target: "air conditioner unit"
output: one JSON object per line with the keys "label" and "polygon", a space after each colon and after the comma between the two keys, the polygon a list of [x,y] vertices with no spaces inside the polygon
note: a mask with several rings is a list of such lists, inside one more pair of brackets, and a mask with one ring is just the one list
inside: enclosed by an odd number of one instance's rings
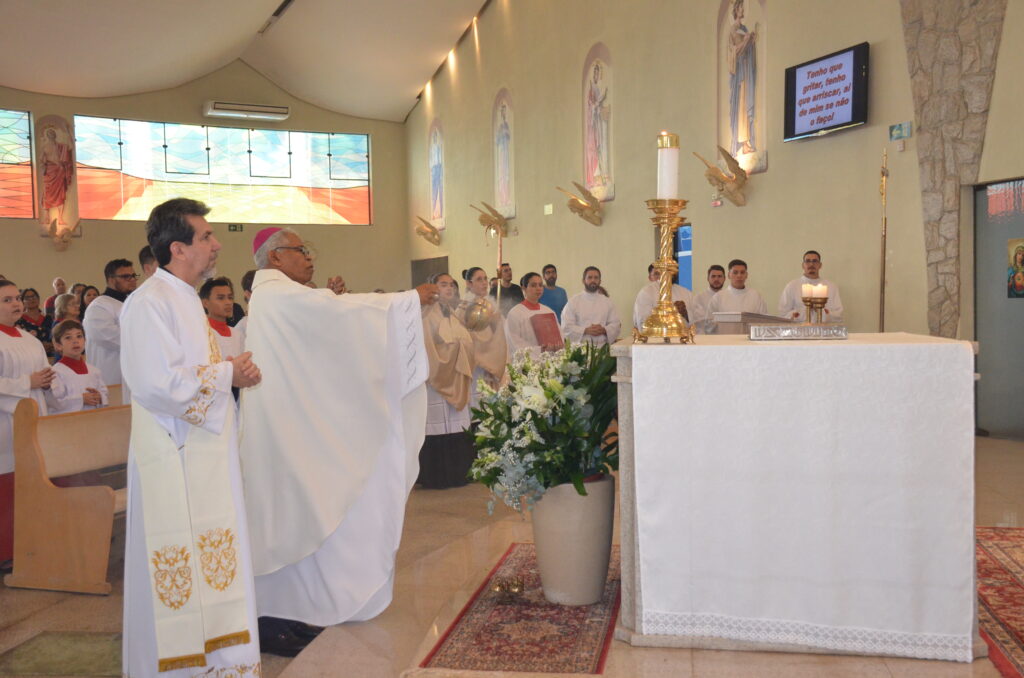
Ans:
{"label": "air conditioner unit", "polygon": [[203,115],[207,117],[275,121],[282,121],[287,119],[290,114],[289,106],[282,106],[228,102],[210,100],[205,102],[203,109]]}

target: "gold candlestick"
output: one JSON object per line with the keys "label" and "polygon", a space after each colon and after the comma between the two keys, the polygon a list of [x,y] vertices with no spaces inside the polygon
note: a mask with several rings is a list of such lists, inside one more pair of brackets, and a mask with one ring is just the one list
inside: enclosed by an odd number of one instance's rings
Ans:
{"label": "gold candlestick", "polygon": [[652,312],[640,329],[634,331],[634,339],[645,344],[649,338],[660,338],[666,343],[671,343],[674,338],[684,345],[694,343],[694,328],[688,325],[674,305],[672,297],[672,282],[674,274],[678,271],[678,264],[673,255],[673,246],[676,229],[686,221],[678,213],[687,206],[687,201],[682,199],[654,199],[646,201],[646,205],[654,214],[651,219],[655,226],[660,228],[659,257],[654,266],[660,277],[659,299]]}
{"label": "gold candlestick", "polygon": [[806,309],[806,320],[805,324],[823,324],[823,310],[828,301],[828,297],[801,297]]}

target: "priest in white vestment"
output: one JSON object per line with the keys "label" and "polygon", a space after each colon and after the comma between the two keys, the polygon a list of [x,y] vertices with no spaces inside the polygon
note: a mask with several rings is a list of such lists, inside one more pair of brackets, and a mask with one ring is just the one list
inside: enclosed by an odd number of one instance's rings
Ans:
{"label": "priest in white vestment", "polygon": [[[98,367],[106,385],[123,383],[120,360],[121,341],[120,320],[123,304],[129,294],[136,289],[138,275],[134,272],[133,263],[126,259],[116,259],[107,263],[104,270],[107,286],[103,294],[95,298],[87,307],[82,321],[86,337],[86,354],[88,361]],[[128,403],[128,394],[124,394],[124,401]]]}
{"label": "priest in white vestment", "polygon": [[314,269],[312,259],[300,236],[290,229],[267,228],[257,234],[254,244],[256,266],[245,346],[262,359],[263,383],[241,395],[243,433],[241,445],[246,497],[252,533],[259,616],[282,618],[322,626],[369,619],[383,611],[391,601],[396,554],[401,536],[406,501],[418,474],[418,454],[424,439],[427,400],[424,383],[428,375],[420,306],[437,300],[437,286],[428,284],[400,294],[334,294],[331,290],[306,288]]}
{"label": "priest in white vestment", "polygon": [[827,286],[828,297],[824,310],[824,318],[826,322],[841,322],[843,317],[843,307],[838,287],[834,282],[820,277],[820,270],[822,265],[821,256],[817,251],[811,250],[804,253],[802,262],[803,272],[802,276],[789,282],[784,289],[780,297],[778,315],[799,322],[806,322],[806,307],[803,302],[802,286],[806,284]]}
{"label": "priest in white vestment", "polygon": [[[525,275],[521,280],[521,287],[525,299],[509,310],[505,320],[505,331],[510,357],[514,359],[517,353],[524,350],[529,352],[535,357],[539,357],[543,351],[555,351],[563,347],[556,315],[552,309],[538,302],[544,288],[542,277],[536,271]],[[545,326],[554,329],[551,336],[541,337],[537,335],[534,317],[546,315],[552,316]]]}
{"label": "priest in white vestment", "polygon": [[[635,300],[633,312],[633,324],[635,328],[641,328],[644,322],[651,314],[659,299],[660,289],[660,276],[655,269],[654,264],[648,266],[648,283],[638,293]],[[692,322],[692,294],[690,290],[677,284],[673,283],[672,288],[672,302],[684,302],[690,322]]]}
{"label": "priest in white vestment", "polygon": [[588,266],[584,271],[583,280],[584,290],[570,298],[562,310],[561,330],[564,337],[574,343],[588,342],[595,346],[614,343],[619,337],[621,330],[621,321],[615,306],[611,299],[600,291],[602,278],[600,270],[593,266]]}
{"label": "priest in white vestment", "polygon": [[220,246],[204,216],[209,210],[197,201],[177,198],[154,208],[147,224],[147,237],[161,267],[126,302],[121,317],[123,374],[132,396],[132,427],[128,467],[128,505],[124,587],[123,674],[127,678],[217,676],[258,677],[261,670],[249,543],[237,450],[237,431],[231,386],[246,387],[259,383],[260,374],[247,353],[222,361],[194,286],[210,273]]}
{"label": "priest in white vestment", "polygon": [[473,341],[475,364],[471,384],[470,407],[477,407],[479,403],[479,380],[483,380],[493,388],[498,388],[504,380],[508,358],[508,347],[503,317],[488,296],[488,277],[481,267],[473,267],[462,272],[467,284],[467,292],[456,313],[470,332]]}
{"label": "priest in white vestment", "polygon": [[12,280],[0,279],[0,564],[13,558],[14,487],[13,414],[19,402],[26,397],[36,401],[41,417],[48,413],[49,390],[55,375],[49,365],[43,345],[36,337],[14,326],[22,315],[23,307],[18,288]]}
{"label": "priest in white vestment", "polygon": [[711,298],[722,289],[726,279],[725,270],[721,265],[714,264],[707,270],[707,280],[709,288],[693,296],[693,304],[689,313],[690,321],[695,327],[697,333],[706,333],[709,319],[708,308]]}
{"label": "priest in white vestment", "polygon": [[762,314],[767,314],[767,305],[762,296],[755,290],[746,286],[746,282],[748,275],[746,262],[736,259],[729,263],[728,275],[730,284],[713,296],[708,305],[708,317],[713,321],[713,314],[717,312],[729,311],[736,312],[748,312]]}

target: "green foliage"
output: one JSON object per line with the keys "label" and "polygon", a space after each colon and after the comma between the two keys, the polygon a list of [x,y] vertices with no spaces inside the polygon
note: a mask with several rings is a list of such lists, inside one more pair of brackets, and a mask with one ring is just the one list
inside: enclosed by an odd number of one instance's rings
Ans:
{"label": "green foliage", "polygon": [[477,424],[476,447],[478,454],[469,476],[489,487],[494,496],[519,511],[524,500],[528,509],[550,487],[571,482],[581,495],[586,495],[584,478],[618,469],[618,434],[607,430],[615,414],[617,389],[611,377],[616,368],[607,345],[595,349],[591,344],[569,345],[561,350],[535,358],[525,351],[509,366],[509,382],[496,391],[482,382],[480,404],[471,411]]}

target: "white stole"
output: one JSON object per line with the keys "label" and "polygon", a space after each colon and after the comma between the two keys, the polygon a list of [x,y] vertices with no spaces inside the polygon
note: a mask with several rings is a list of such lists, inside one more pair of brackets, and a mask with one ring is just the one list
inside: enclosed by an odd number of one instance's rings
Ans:
{"label": "white stole", "polygon": [[[141,482],[146,540],[160,672],[206,665],[206,654],[222,648],[250,642],[245,582],[241,580],[238,558],[238,532],[230,488],[228,436],[235,435],[234,408],[227,408],[225,427],[219,436],[196,426],[192,427],[180,452],[168,432],[150,412],[133,399],[131,439]],[[211,364],[221,361],[215,340],[210,331]],[[200,390],[214,387],[204,383]]]}

